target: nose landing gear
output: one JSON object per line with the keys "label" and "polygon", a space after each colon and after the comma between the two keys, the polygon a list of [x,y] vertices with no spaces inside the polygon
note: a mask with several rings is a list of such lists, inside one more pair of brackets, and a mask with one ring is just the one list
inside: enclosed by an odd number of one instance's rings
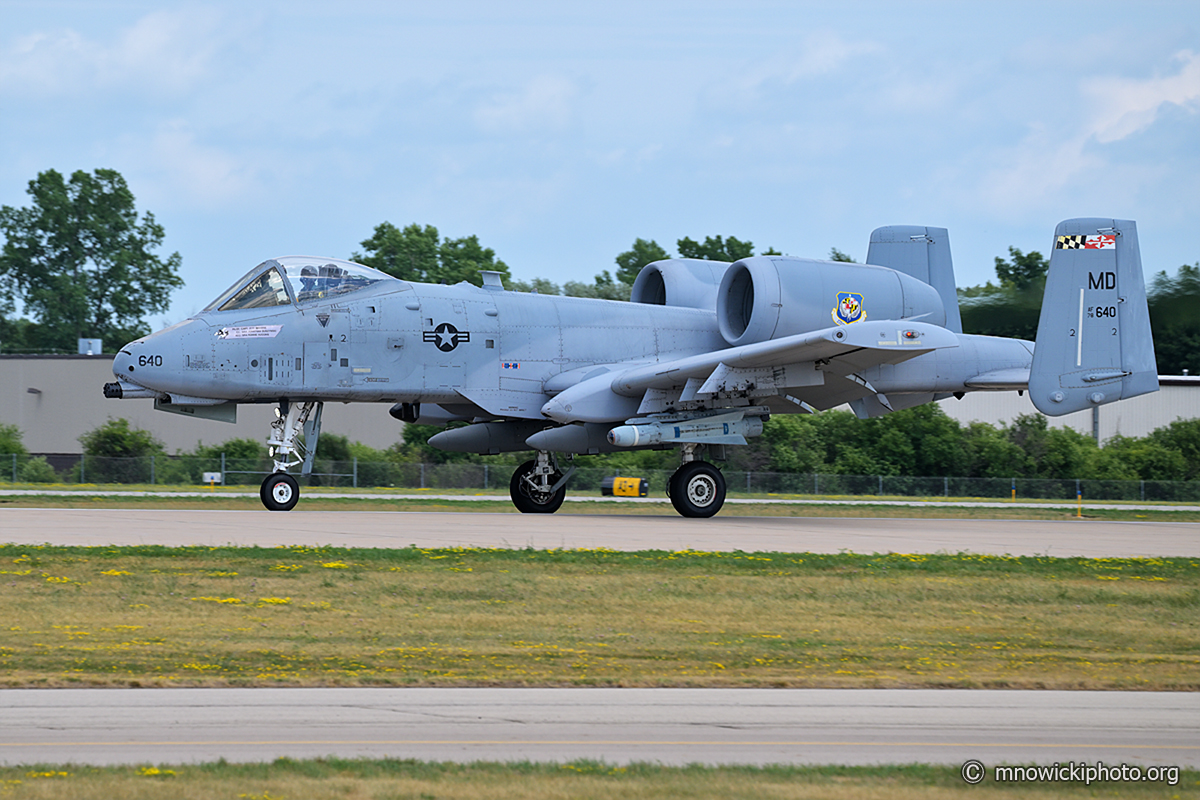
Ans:
{"label": "nose landing gear", "polygon": [[[283,400],[277,412],[277,419],[271,424],[272,432],[267,442],[273,459],[273,473],[264,480],[260,489],[260,498],[266,508],[272,511],[290,511],[297,504],[300,495],[299,484],[286,470],[297,465],[302,465],[301,475],[310,475],[319,435],[323,403],[316,401],[293,403]],[[305,444],[296,440],[302,430],[305,435]]]}

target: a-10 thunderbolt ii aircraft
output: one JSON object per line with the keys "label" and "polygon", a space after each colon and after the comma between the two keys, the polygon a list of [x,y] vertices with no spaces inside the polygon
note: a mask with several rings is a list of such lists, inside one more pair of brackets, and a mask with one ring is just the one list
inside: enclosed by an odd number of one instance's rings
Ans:
{"label": "a-10 thunderbolt ii aircraft", "polygon": [[1110,219],[1071,219],[1057,226],[1036,342],[963,334],[946,229],[894,225],[873,231],[865,264],[762,255],[730,263],[685,259],[660,260],[642,268],[627,302],[507,292],[496,273],[483,273],[483,286],[409,283],[355,263],[325,258],[282,257],[258,264],[196,316],[124,346],[114,360],[115,381],[104,387],[109,398],[153,398],[158,409],[232,421],[239,403],[279,404],[269,439],[275,472],[262,483],[261,500],[270,510],[290,510],[300,493],[289,467],[310,471],[324,402],[387,402],[394,417],[407,422],[467,422],[431,437],[430,444],[446,450],[489,454],[531,450],[537,455],[516,469],[509,484],[513,503],[523,512],[554,513],[563,501],[574,455],[677,446],[683,462],[666,487],[673,505],[685,517],[709,517],[721,509],[726,491],[722,473],[702,455],[722,458],[725,446],[745,444],[772,414],[812,412],[848,403],[861,419],[972,391],[1027,390],[1039,411],[1059,415],[1157,390],[1158,385],[1135,222]]}

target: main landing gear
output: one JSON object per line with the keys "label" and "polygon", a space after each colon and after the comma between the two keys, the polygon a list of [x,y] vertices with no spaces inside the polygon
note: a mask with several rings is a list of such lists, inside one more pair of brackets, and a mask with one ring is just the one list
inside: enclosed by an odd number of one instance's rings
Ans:
{"label": "main landing gear", "polygon": [[[298,502],[300,495],[299,482],[285,471],[291,467],[302,464],[301,475],[307,475],[311,472],[320,430],[323,403],[316,401],[293,403],[283,399],[276,413],[277,419],[271,424],[272,432],[268,440],[269,452],[273,459],[273,472],[263,482],[260,489],[260,500],[269,511],[290,511]],[[306,437],[303,444],[296,439],[302,431]]]}
{"label": "main landing gear", "polygon": [[667,491],[674,507],[681,516],[695,518],[706,518],[715,515],[723,505],[726,493],[726,482],[720,470],[710,463],[702,461],[692,461],[682,465],[669,479]]}
{"label": "main landing gear", "polygon": [[667,492],[675,509],[681,516],[693,518],[706,518],[714,515],[722,508],[726,494],[726,482],[720,470],[712,464],[695,458],[697,448],[695,444],[684,445],[682,453],[683,463],[672,475],[668,481]]}
{"label": "main landing gear", "polygon": [[522,513],[553,513],[559,509],[565,498],[567,482],[575,470],[574,465],[564,474],[558,466],[556,458],[546,451],[539,451],[535,459],[524,463],[515,470],[510,481],[510,496],[515,507]]}
{"label": "main landing gear", "polygon": [[[715,515],[722,508],[726,494],[726,482],[721,472],[713,464],[696,459],[697,444],[684,445],[682,455],[684,462],[668,481],[667,492],[676,511],[684,517],[705,518]],[[563,472],[552,454],[542,450],[535,459],[524,463],[515,470],[510,481],[510,496],[515,507],[523,513],[555,513],[565,500],[566,484],[576,468]]]}

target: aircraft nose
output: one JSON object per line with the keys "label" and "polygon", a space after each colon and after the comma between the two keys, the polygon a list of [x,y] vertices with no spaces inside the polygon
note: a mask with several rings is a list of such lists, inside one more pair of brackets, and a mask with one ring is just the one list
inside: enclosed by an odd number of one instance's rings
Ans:
{"label": "aircraft nose", "polygon": [[116,377],[121,378],[126,378],[130,377],[130,373],[134,372],[135,362],[135,358],[132,354],[131,349],[131,345],[126,345],[115,356],[113,362],[113,372]]}

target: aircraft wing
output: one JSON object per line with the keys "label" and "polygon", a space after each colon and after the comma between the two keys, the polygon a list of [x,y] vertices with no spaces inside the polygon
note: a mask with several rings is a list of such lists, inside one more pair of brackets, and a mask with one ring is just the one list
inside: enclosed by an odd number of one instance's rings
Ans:
{"label": "aircraft wing", "polygon": [[650,389],[668,389],[686,384],[690,380],[710,380],[730,372],[795,365],[812,364],[812,369],[843,376],[883,364],[895,364],[938,349],[957,347],[959,343],[956,334],[939,326],[907,320],[877,320],[830,328],[686,357],[671,361],[635,367],[617,375],[612,382],[612,389],[619,394],[631,397]]}

